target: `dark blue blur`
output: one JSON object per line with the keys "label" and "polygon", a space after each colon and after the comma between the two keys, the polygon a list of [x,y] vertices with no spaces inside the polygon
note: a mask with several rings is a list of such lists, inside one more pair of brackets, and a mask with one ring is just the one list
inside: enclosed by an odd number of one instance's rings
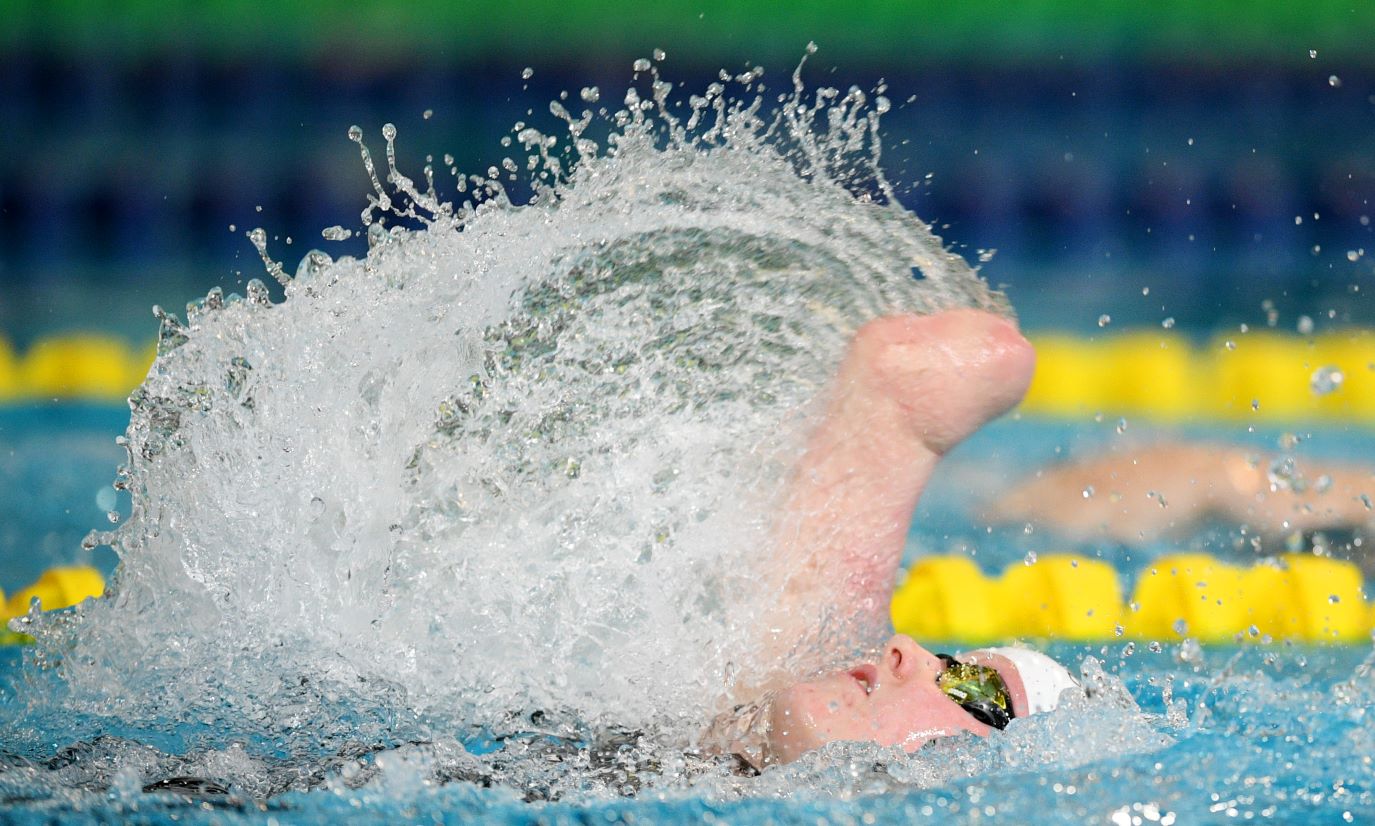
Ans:
{"label": "dark blue blur", "polygon": [[[1244,64],[1200,69],[1174,63],[1028,66],[912,65],[884,73],[895,108],[885,119],[885,167],[910,206],[971,260],[982,249],[998,250],[984,271],[992,283],[1006,285],[1028,327],[1096,331],[1100,313],[1120,324],[1157,324],[1166,316],[1197,332],[1239,322],[1263,323],[1262,301],[1273,300],[1286,327],[1298,313],[1369,324],[1375,239],[1370,224],[1375,186],[1375,68],[1347,69],[1318,61],[1280,68]],[[346,128],[359,123],[380,162],[382,122],[398,124],[401,165],[417,178],[425,157],[453,153],[461,170],[479,173],[513,151],[498,144],[519,119],[552,124],[546,104],[560,92],[598,84],[608,105],[620,101],[631,67],[588,58],[584,64],[546,65],[530,60],[535,76],[521,81],[522,61],[414,66],[361,62],[344,55],[300,59],[161,54],[81,60],[36,48],[0,52],[0,123],[5,126],[0,178],[0,331],[21,347],[38,336],[78,329],[107,330],[140,342],[152,336],[151,304],[177,309],[216,284],[232,290],[264,272],[243,232],[260,225],[276,237],[269,249],[291,269],[311,246],[357,253],[361,247],[321,242],[320,230],[334,224],[356,229],[369,186]],[[880,76],[828,65],[824,51],[806,72],[811,84],[875,86]],[[663,70],[687,92],[701,91],[720,67],[671,58]],[[783,90],[790,66],[769,66],[772,89]]]}

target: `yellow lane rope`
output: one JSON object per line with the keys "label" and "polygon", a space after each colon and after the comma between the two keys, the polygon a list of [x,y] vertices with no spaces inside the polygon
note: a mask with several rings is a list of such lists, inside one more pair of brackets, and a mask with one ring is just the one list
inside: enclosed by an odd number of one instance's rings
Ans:
{"label": "yellow lane rope", "polygon": [[1370,643],[1375,613],[1366,601],[1362,575],[1353,563],[1305,554],[1292,554],[1248,567],[1237,566],[1203,554],[1185,553],[1159,558],[1138,575],[1133,593],[1126,600],[1117,569],[1103,560],[1071,555],[1044,555],[1032,564],[1014,563],[998,577],[987,576],[967,556],[927,557],[914,563],[890,605],[895,629],[917,638],[974,644],[1029,637],[1077,641],[1126,639],[1167,642],[1190,638],[1211,642],[1291,640],[1326,643]]}
{"label": "yellow lane rope", "polygon": [[[1312,336],[1287,335],[1266,330],[1223,336],[1201,344],[1165,330],[1137,331],[1087,338],[1045,333],[1031,336],[1039,355],[1036,376],[1020,410],[1026,415],[1079,419],[1097,413],[1134,416],[1158,421],[1219,420],[1274,422],[1305,420],[1375,421],[1375,331],[1360,328]],[[0,402],[63,399],[120,401],[144,378],[153,358],[153,346],[131,347],[120,339],[94,333],[45,338],[20,353],[0,339]]]}
{"label": "yellow lane rope", "polygon": [[[1198,552],[1160,557],[1138,575],[1132,597],[1126,600],[1118,571],[1104,560],[1072,555],[1045,555],[1032,564],[1013,563],[998,578],[985,575],[971,559],[961,556],[925,557],[912,565],[890,604],[895,629],[921,639],[974,644],[1029,637],[1072,641],[1135,640],[1170,642],[1189,637],[1208,642],[1263,642],[1290,640],[1320,643],[1369,643],[1375,622],[1375,607],[1367,603],[1361,573],[1353,563],[1305,554],[1292,554],[1244,568]],[[104,594],[105,583],[99,572],[88,565],[50,568],[37,581],[6,599],[0,592],[0,621],[27,614],[34,599],[43,610],[58,610]],[[26,634],[0,631],[0,644],[28,642]]]}

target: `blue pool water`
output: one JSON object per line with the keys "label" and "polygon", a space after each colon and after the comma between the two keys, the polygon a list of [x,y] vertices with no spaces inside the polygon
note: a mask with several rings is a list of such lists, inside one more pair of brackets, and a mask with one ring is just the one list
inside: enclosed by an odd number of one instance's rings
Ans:
{"label": "blue pool water", "polygon": [[[735,774],[729,761],[683,751],[730,694],[765,676],[837,667],[861,645],[845,593],[793,600],[791,554],[773,518],[821,398],[858,327],[881,314],[967,308],[1007,314],[1006,300],[899,203],[878,162],[887,89],[806,89],[798,66],[791,95],[765,90],[754,68],[681,101],[647,58],[616,112],[593,86],[548,107],[555,131],[516,125],[521,150],[478,177],[407,164],[390,124],[371,153],[365,129],[349,129],[374,191],[360,217],[367,258],[306,251],[292,277],[269,230],[248,233],[286,300],[253,281],[242,298],[211,291],[179,320],[159,312],[159,358],[133,396],[125,451],[111,445],[125,411],[50,407],[11,410],[0,421],[7,490],[3,551],[11,589],[52,563],[87,562],[110,569],[109,545],[122,555],[112,598],[24,622],[39,642],[22,655],[6,650],[0,689],[0,799],[10,820],[335,822],[345,815],[395,820],[747,822],[1028,820],[1167,824],[1208,819],[1359,821],[1375,813],[1369,647],[1217,646],[1142,640],[1047,648],[1079,672],[1086,691],[988,738],[946,738],[910,754],[867,743],[834,743],[752,778]],[[1127,576],[1170,547],[1070,546],[1028,525],[986,531],[971,514],[1017,476],[1049,460],[1151,435],[1111,420],[1056,426],[1008,419],[968,442],[931,482],[906,554],[966,553],[991,572],[1057,549],[1097,555]],[[1375,440],[1355,432],[1244,432],[1195,433],[1375,463]],[[1248,546],[1215,528],[1182,544],[1229,556]],[[519,207],[507,200],[523,169],[535,200]],[[133,500],[111,495],[115,461]]]}
{"label": "blue pool water", "polygon": [[[455,779],[452,745],[409,743],[396,736],[365,743],[323,744],[313,761],[224,717],[207,725],[154,730],[124,724],[117,715],[47,718],[41,709],[22,712],[26,688],[20,648],[0,649],[1,711],[25,717],[25,726],[0,733],[0,819],[10,822],[335,822],[344,818],[413,822],[688,823],[944,822],[1187,823],[1215,821],[1361,823],[1375,816],[1375,723],[1368,711],[1375,699],[1367,646],[1164,646],[1161,651],[1118,643],[1079,646],[1053,643],[1050,652],[1067,663],[1092,657],[1121,679],[1136,709],[1104,704],[1015,723],[995,744],[949,740],[926,748],[916,767],[863,748],[836,750],[790,773],[777,768],[756,779],[709,787],[654,789],[628,799],[597,789],[553,802],[525,803],[522,790]],[[46,565],[87,560],[108,568],[110,559],[83,557],[79,537],[103,518],[94,501],[120,455],[111,442],[127,414],[115,407],[44,407],[0,411],[0,469],[7,481],[3,573],[10,588]],[[962,447],[934,482],[912,534],[911,553],[966,542],[990,570],[1021,557],[1029,546],[1055,547],[1053,539],[1016,532],[989,536],[970,526],[967,508],[1008,473],[1112,441],[1112,427],[1003,420]],[[1365,432],[1304,432],[1310,453],[1375,460],[1375,438]],[[144,785],[178,775],[194,775],[224,785],[222,790],[142,792]],[[1127,574],[1153,551],[1096,548]],[[1230,430],[1191,431],[1194,436],[1226,436],[1272,447],[1277,433],[1237,433]],[[474,752],[493,748],[468,733],[458,739]],[[368,710],[339,708],[329,713],[366,715]],[[273,785],[287,790],[266,797],[260,791]],[[266,786],[242,779],[266,776]]]}

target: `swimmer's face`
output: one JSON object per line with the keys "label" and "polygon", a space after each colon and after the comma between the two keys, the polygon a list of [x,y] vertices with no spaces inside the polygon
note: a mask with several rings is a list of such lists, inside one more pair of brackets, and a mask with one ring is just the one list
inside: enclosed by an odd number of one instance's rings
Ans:
{"label": "swimmer's face", "polygon": [[[910,753],[934,739],[969,731],[982,737],[991,730],[943,693],[935,680],[944,667],[939,658],[901,633],[886,643],[876,663],[862,665],[812,681],[795,685],[777,695],[772,707],[770,745],[773,753],[780,762],[790,762],[806,752],[833,741],[868,741],[884,746],[899,746]],[[960,658],[996,668],[1008,683],[1015,716],[1025,715],[1026,700],[1014,670],[994,655]]]}

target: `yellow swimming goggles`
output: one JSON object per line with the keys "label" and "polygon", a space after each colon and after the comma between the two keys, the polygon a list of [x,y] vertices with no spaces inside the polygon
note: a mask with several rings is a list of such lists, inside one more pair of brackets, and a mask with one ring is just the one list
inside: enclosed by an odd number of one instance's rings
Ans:
{"label": "yellow swimming goggles", "polygon": [[943,692],[978,721],[997,729],[1004,729],[1013,717],[1009,692],[1000,674],[990,667],[958,662],[949,655],[937,654],[945,667],[936,678],[937,685]]}

